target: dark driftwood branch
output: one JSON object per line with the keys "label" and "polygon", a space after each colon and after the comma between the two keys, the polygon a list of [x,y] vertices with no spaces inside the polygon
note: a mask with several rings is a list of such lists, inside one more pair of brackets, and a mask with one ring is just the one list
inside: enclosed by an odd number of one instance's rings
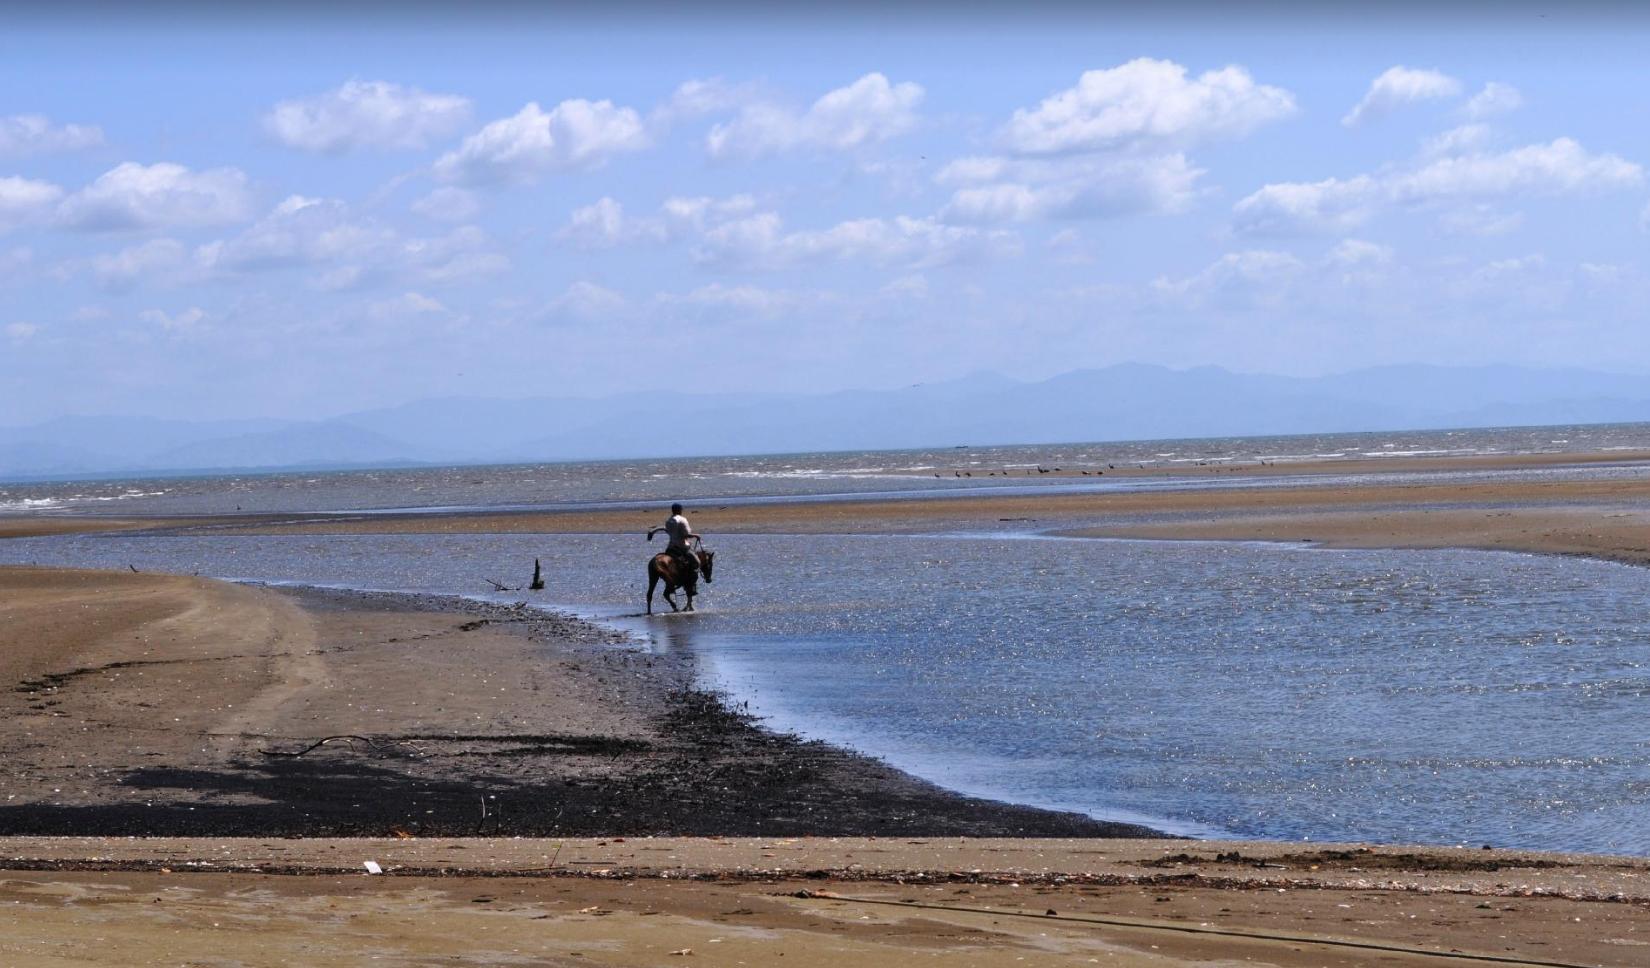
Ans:
{"label": "dark driftwood branch", "polygon": [[482,578],[485,581],[493,587],[495,591],[509,591],[513,589],[495,580],[488,578]]}
{"label": "dark driftwood branch", "polygon": [[371,746],[379,745],[367,737],[356,735],[336,735],[326,737],[315,742],[301,750],[294,752],[265,749],[259,750],[265,756],[297,758],[304,755],[316,749],[333,742],[343,740],[364,742]]}

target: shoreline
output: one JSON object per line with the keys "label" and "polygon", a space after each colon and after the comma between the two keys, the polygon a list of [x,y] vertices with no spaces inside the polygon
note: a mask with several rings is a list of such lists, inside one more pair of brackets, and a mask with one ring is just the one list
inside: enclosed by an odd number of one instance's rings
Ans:
{"label": "shoreline", "polygon": [[[105,640],[86,651],[84,627],[58,635],[59,651],[11,669],[16,709],[0,723],[0,750],[9,765],[8,800],[0,805],[0,835],[43,834],[311,836],[326,835],[686,835],[1165,836],[1150,828],[960,795],[846,749],[772,732],[694,685],[693,659],[622,648],[626,636],[565,615],[441,596],[262,588],[167,576],[0,568],[0,588],[46,583],[137,587],[125,609],[155,598],[157,583],[177,599],[171,607],[135,613],[114,638],[146,640],[171,630],[164,658],[107,641],[121,604],[98,622]],[[220,611],[231,598],[256,632],[225,644],[214,637],[211,618],[179,630],[179,617]],[[46,625],[61,624],[62,587],[43,596]],[[222,705],[191,710],[184,703],[205,688],[221,694]]]}

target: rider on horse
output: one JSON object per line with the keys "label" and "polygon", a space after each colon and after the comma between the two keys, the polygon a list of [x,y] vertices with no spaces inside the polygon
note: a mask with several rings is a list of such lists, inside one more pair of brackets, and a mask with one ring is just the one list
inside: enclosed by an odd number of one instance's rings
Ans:
{"label": "rider on horse", "polygon": [[695,574],[699,568],[699,562],[689,542],[702,540],[699,535],[693,532],[687,519],[682,515],[683,507],[680,503],[674,503],[671,507],[671,515],[662,527],[653,528],[648,531],[647,538],[650,542],[656,533],[663,531],[669,536],[666,551],[683,571],[684,578]]}

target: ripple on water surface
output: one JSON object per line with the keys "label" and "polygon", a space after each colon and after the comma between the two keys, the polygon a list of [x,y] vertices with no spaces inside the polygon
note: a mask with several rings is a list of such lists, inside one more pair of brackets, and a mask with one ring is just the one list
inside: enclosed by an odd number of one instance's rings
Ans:
{"label": "ripple on water surface", "polygon": [[[781,727],[856,746],[958,789],[1184,830],[1264,837],[1432,842],[1650,853],[1650,738],[1642,731],[1650,692],[1650,571],[1584,560],[1463,551],[1314,551],[1268,545],[888,536],[747,536],[719,538],[718,581],[706,590],[705,612],[646,625],[662,648],[694,650],[712,677]],[[6,560],[190,571],[229,577],[477,594],[540,556],[549,570],[549,600],[612,617],[637,611],[647,545],[637,537],[501,535],[407,536],[147,537],[97,535],[0,542]]]}

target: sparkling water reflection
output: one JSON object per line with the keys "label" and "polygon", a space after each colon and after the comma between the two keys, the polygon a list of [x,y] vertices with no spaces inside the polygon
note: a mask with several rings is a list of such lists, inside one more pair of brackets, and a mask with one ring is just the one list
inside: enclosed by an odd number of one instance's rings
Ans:
{"label": "sparkling water reflection", "polygon": [[542,557],[551,583],[542,597],[655,635],[657,647],[692,651],[708,676],[782,728],[852,745],[958,789],[1189,831],[1262,837],[1458,843],[1650,854],[1650,571],[1585,560],[1462,551],[1323,551],[1254,544],[1125,542],[961,536],[743,536],[718,539],[718,575],[697,615],[640,619],[644,544],[639,537],[511,535],[394,536],[144,537],[97,535],[0,542],[3,560],[171,570],[237,578],[485,594],[487,577],[516,582]]}

